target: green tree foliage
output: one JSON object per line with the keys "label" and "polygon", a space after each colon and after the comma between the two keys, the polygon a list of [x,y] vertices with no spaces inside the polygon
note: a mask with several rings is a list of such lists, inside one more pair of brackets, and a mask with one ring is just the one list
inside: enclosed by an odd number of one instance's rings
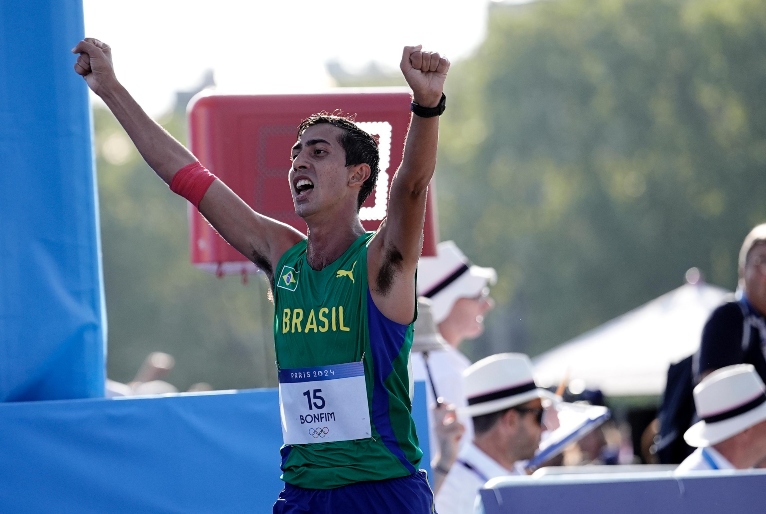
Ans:
{"label": "green tree foliage", "polygon": [[[267,286],[263,276],[251,277],[246,287],[239,276],[219,278],[194,268],[190,263],[188,244],[187,202],[174,195],[143,161],[111,113],[102,108],[95,108],[94,115],[107,320],[108,324],[107,370],[109,378],[124,382],[131,380],[147,355],[155,351],[164,351],[175,357],[175,366],[166,379],[183,391],[196,382],[207,382],[216,389],[275,386],[276,378],[271,330],[273,307],[266,298]],[[181,139],[185,121],[183,113],[175,112],[164,121],[165,128]]]}
{"label": "green tree foliage", "polygon": [[510,8],[492,7],[487,39],[472,58],[454,65],[448,85],[448,110],[442,121],[438,186],[442,239],[454,239],[476,263],[497,267],[500,279],[493,293],[500,306],[487,318],[489,332],[480,345],[466,348],[476,356],[514,348],[535,355],[680,285],[687,268],[698,266],[708,281],[732,289],[736,286],[736,256],[743,237],[754,224],[766,221],[766,52],[766,10],[759,0],[560,0]]}

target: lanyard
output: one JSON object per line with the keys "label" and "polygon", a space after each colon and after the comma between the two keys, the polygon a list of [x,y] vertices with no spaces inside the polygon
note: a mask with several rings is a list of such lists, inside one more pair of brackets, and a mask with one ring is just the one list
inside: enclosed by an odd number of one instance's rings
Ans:
{"label": "lanyard", "polygon": [[459,459],[456,461],[472,472],[477,475],[480,480],[485,483],[490,480],[485,475],[474,466],[466,461],[461,459]]}
{"label": "lanyard", "polygon": [[707,451],[705,448],[702,448],[701,451],[702,456],[704,460],[705,460],[712,470],[716,470],[720,469],[718,465],[716,463],[713,458]]}
{"label": "lanyard", "polygon": [[[760,345],[764,358],[766,358],[766,320],[752,305],[744,294],[739,300],[740,304],[744,306],[744,309],[749,315],[745,317],[745,322],[748,323],[753,328],[758,330],[760,337]],[[747,347],[744,346],[745,342],[743,340],[743,350],[747,350],[750,345],[749,339],[747,342]]]}

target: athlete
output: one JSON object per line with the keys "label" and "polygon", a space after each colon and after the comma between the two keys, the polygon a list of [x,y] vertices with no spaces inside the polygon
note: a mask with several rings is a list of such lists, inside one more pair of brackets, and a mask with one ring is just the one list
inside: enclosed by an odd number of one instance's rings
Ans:
{"label": "athlete", "polygon": [[404,47],[400,68],[413,93],[412,116],[401,165],[392,181],[386,218],[375,233],[366,233],[358,216],[360,206],[373,187],[378,171],[378,151],[374,139],[345,117],[315,115],[302,122],[291,155],[293,161],[287,176],[296,212],[308,224],[308,236],[280,222],[257,213],[197,161],[193,154],[150,119],[115,77],[109,45],[87,37],[72,50],[78,55],[74,68],[114,114],[149,165],[177,193],[189,199],[229,243],[258,266],[270,280],[275,301],[275,338],[283,431],[282,466],[285,487],[274,506],[274,513],[363,511],[368,512],[433,512],[433,498],[424,473],[418,470],[421,454],[410,413],[407,366],[416,309],[415,274],[421,249],[427,189],[435,169],[439,116],[446,106],[443,88],[450,62],[445,58],[417,47]]}

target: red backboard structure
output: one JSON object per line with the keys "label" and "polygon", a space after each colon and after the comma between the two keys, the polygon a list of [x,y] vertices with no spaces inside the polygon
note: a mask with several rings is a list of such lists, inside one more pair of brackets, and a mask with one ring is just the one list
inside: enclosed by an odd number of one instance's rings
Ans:
{"label": "red backboard structure", "polygon": [[[374,191],[363,205],[359,215],[366,230],[376,230],[386,214],[388,195],[391,179],[401,163],[404,144],[410,118],[410,94],[406,89],[388,89],[348,90],[318,94],[262,95],[201,95],[192,100],[189,107],[190,148],[199,160],[258,212],[286,223],[305,233],[306,223],[295,214],[287,176],[290,165],[290,150],[297,138],[297,128],[301,121],[312,114],[324,111],[355,115],[356,122],[379,139],[380,159],[380,172]],[[255,265],[223,240],[194,208],[190,205],[190,249],[192,263],[199,268],[218,274],[244,274],[257,272]],[[434,192],[431,186],[428,195],[424,236],[423,255],[435,255],[437,236]]]}

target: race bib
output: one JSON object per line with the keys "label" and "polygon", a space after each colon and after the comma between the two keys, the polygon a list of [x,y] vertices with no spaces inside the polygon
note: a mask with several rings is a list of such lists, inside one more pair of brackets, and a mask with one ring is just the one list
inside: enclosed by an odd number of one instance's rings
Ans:
{"label": "race bib", "polygon": [[279,370],[280,409],[283,437],[285,444],[308,444],[371,438],[371,428],[364,373],[364,368],[362,362],[342,364],[305,368]]}

